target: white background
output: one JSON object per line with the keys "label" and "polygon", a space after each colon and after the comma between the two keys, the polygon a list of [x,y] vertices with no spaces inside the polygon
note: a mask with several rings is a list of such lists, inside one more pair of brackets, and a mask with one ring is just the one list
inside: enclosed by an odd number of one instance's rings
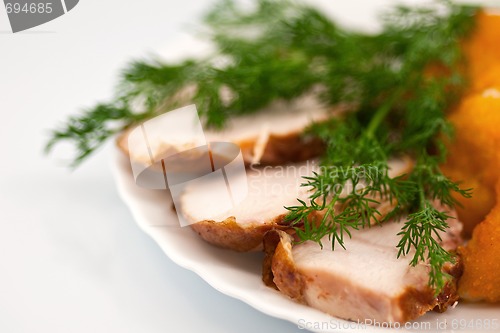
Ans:
{"label": "white background", "polygon": [[[210,0],[157,1],[81,0],[79,4],[66,15],[46,24],[21,33],[11,34],[4,7],[0,8],[0,332],[10,333],[47,332],[121,332],[299,332],[296,325],[264,315],[245,304],[219,293],[192,272],[178,267],[162,253],[158,246],[137,227],[125,205],[119,199],[108,167],[111,142],[76,170],[70,171],[58,158],[44,156],[42,151],[50,130],[81,109],[110,98],[120,69],[132,59],[157,54],[173,59],[184,53],[197,54],[199,47],[194,47],[185,32],[193,30],[199,17],[209,6]],[[351,22],[365,28],[373,27],[373,12],[391,1],[362,1],[336,2],[326,0],[315,1],[343,22]]]}

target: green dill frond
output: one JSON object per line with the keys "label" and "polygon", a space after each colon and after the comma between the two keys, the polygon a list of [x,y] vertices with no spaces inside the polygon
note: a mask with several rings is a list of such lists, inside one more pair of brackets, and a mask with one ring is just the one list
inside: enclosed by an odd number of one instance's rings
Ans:
{"label": "green dill frond", "polygon": [[[426,261],[430,266],[429,284],[438,294],[449,276],[442,271],[445,264],[453,261],[453,257],[441,247],[439,232],[443,232],[449,227],[445,220],[450,217],[432,206],[431,201],[448,208],[456,204],[454,192],[469,198],[470,191],[461,188],[442,174],[438,167],[447,153],[440,137],[451,134],[450,125],[446,120],[445,113],[455,102],[466,82],[461,69],[464,65],[459,42],[471,29],[475,9],[446,3],[446,16],[431,8],[416,8],[400,7],[385,17],[384,31],[378,35],[369,36],[357,35],[348,37],[359,45],[358,49],[337,62],[332,61],[329,68],[328,96],[332,102],[357,102],[352,111],[341,120],[313,126],[311,130],[328,144],[322,160],[325,172],[306,179],[304,185],[311,187],[310,203],[295,207],[288,216],[292,224],[299,219],[305,227],[300,238],[321,242],[320,235],[329,235],[333,246],[337,243],[344,247],[343,236],[350,235],[349,231],[370,226],[369,221],[382,222],[389,219],[407,217],[407,221],[401,231],[398,256],[404,256],[415,250],[411,265]],[[336,196],[329,189],[341,187],[361,181],[349,171],[346,178],[327,173],[333,168],[364,168],[372,166],[378,168],[377,177],[364,176],[365,190],[353,191],[342,197]],[[409,174],[394,178],[388,177],[388,158],[402,154],[409,155],[417,161]],[[372,197],[392,202],[396,207],[385,217],[379,220]],[[320,214],[326,209],[327,213],[313,228],[309,228],[308,214]],[[329,208],[341,203],[343,208],[336,213]],[[432,67],[439,68],[438,74],[431,72]],[[319,200],[321,205],[314,203]]]}

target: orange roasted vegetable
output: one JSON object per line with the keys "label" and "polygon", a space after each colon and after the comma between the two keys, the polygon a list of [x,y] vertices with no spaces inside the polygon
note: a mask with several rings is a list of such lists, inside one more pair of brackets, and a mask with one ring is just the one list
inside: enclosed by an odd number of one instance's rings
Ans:
{"label": "orange roasted vegetable", "polygon": [[484,221],[479,224],[474,230],[472,240],[464,247],[462,247],[458,250],[462,257],[464,266],[464,273],[460,281],[459,288],[459,294],[464,298],[470,300],[483,300],[491,302],[500,302],[500,181],[497,186],[497,204]]}
{"label": "orange roasted vegetable", "polygon": [[470,38],[464,42],[464,52],[468,62],[470,85],[469,90],[457,108],[450,114],[449,118],[456,130],[456,137],[454,142],[448,145],[449,151],[449,159],[443,167],[443,172],[455,181],[462,181],[461,188],[473,188],[473,198],[456,197],[463,207],[457,207],[458,216],[464,224],[464,232],[466,237],[470,237],[474,227],[485,218],[496,202],[494,189],[497,182],[500,168],[499,160],[500,148],[499,142],[500,132],[500,15],[489,14],[483,11],[478,14],[475,30]]}
{"label": "orange roasted vegetable", "polygon": [[500,90],[500,16],[483,13],[478,15],[476,31],[464,45],[465,54],[469,62],[470,89],[454,111],[449,115],[449,119],[455,127],[456,137],[454,141],[448,144],[449,156],[447,163],[443,167],[443,172],[456,181],[462,181],[461,188],[473,188],[473,199],[457,198],[463,207],[457,207],[459,218],[463,222],[466,236],[472,235],[472,239],[463,247],[459,249],[464,265],[464,274],[460,281],[459,288],[460,297],[470,300],[482,300],[493,302],[500,302]]}
{"label": "orange roasted vegetable", "polygon": [[476,27],[471,37],[464,44],[464,51],[468,61],[469,76],[472,84],[471,91],[481,93],[486,89],[494,87],[500,88],[500,15],[492,14],[483,11],[479,13],[476,22]]}
{"label": "orange roasted vegetable", "polygon": [[455,140],[449,146],[449,157],[447,163],[442,167],[445,174],[455,181],[461,181],[461,188],[473,188],[473,195],[470,200],[457,195],[457,199],[463,206],[456,209],[460,219],[464,224],[464,230],[466,237],[470,235],[474,227],[485,218],[496,202],[495,187],[500,175],[500,90],[497,97],[481,94],[466,96],[456,111],[450,115],[449,119],[455,127]]}

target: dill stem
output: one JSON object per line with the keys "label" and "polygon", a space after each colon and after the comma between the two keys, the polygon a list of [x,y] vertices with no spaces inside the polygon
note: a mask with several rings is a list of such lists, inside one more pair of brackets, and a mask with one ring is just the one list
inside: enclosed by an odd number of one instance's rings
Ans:
{"label": "dill stem", "polygon": [[377,109],[375,113],[370,121],[368,125],[365,133],[368,138],[373,138],[377,129],[388,114],[392,108],[396,100],[400,98],[403,92],[402,89],[399,89]]}
{"label": "dill stem", "polygon": [[419,186],[419,193],[420,205],[420,209],[424,209],[426,205],[426,200],[424,188],[423,184],[420,181]]}

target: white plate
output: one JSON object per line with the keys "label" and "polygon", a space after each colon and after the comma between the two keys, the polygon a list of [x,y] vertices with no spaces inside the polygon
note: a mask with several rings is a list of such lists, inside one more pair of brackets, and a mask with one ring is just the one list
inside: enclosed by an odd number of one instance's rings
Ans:
{"label": "white plate", "polygon": [[[172,202],[168,191],[147,190],[136,186],[131,173],[128,160],[117,150],[111,164],[120,195],[130,209],[139,226],[156,241],[168,257],[179,265],[196,273],[218,291],[242,301],[262,312],[272,316],[286,320],[315,332],[354,332],[366,329],[356,323],[338,319],[306,306],[296,303],[278,292],[265,286],[261,280],[262,253],[238,253],[217,248],[206,243],[188,227],[181,228],[178,224],[177,216],[172,210]],[[491,328],[500,325],[500,305],[474,304],[460,304],[442,314],[430,312],[417,321],[409,323],[410,329],[417,328],[423,331],[487,331],[480,328],[490,324],[490,331],[500,332],[500,327]],[[368,327],[370,332],[394,332],[394,330],[384,327]]]}

